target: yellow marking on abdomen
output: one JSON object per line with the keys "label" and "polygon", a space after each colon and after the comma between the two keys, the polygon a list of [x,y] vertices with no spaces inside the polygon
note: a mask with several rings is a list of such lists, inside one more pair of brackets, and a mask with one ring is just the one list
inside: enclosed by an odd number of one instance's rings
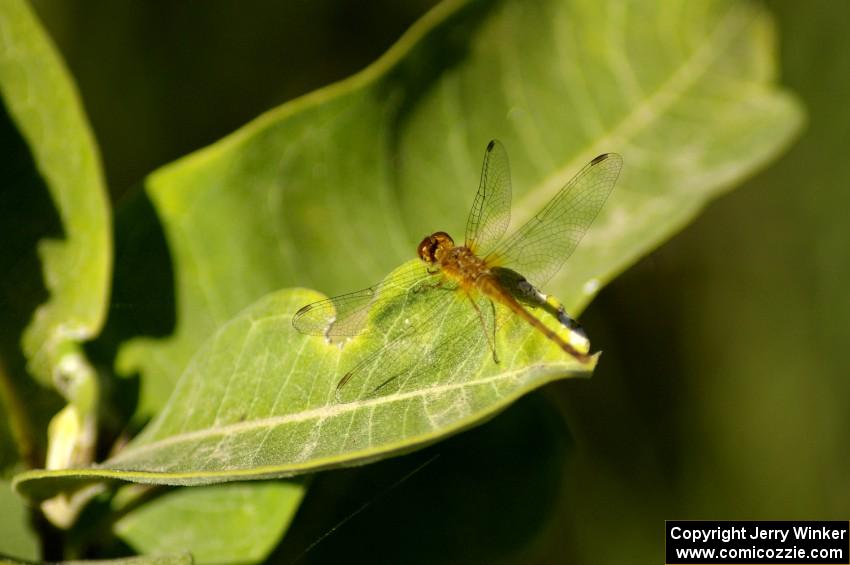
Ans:
{"label": "yellow marking on abdomen", "polygon": [[483,276],[479,278],[476,286],[485,294],[491,298],[506,306],[536,329],[542,333],[549,339],[554,342],[563,350],[583,363],[588,363],[591,358],[588,354],[582,353],[566,341],[559,335],[530,313],[507,291],[497,282],[490,276]]}

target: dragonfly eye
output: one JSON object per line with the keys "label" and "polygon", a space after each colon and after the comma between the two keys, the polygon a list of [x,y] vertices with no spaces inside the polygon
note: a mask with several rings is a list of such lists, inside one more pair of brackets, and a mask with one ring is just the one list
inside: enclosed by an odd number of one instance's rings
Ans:
{"label": "dragonfly eye", "polygon": [[418,254],[421,259],[429,264],[437,261],[437,255],[439,251],[452,248],[454,245],[453,239],[445,232],[437,232],[424,238],[420,243],[418,247]]}
{"label": "dragonfly eye", "polygon": [[431,236],[439,247],[443,247],[448,249],[454,246],[454,241],[448,233],[444,232],[436,232]]}
{"label": "dragonfly eye", "polygon": [[418,254],[421,259],[427,263],[431,263],[435,260],[434,253],[436,244],[433,240],[433,236],[426,236],[420,243],[417,249]]}

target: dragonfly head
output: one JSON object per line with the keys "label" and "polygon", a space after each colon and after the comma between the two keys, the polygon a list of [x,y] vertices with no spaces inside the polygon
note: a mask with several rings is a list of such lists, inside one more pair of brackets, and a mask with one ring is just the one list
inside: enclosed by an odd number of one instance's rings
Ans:
{"label": "dragonfly head", "polygon": [[442,232],[437,232],[424,238],[420,243],[418,247],[418,254],[421,259],[427,263],[431,263],[438,262],[444,256],[445,252],[454,247],[454,242],[449,234]]}

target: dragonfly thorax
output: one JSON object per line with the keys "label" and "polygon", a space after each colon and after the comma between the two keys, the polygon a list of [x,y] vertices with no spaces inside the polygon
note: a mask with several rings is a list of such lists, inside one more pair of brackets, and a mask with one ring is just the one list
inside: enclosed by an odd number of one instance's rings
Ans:
{"label": "dragonfly thorax", "polygon": [[422,239],[418,247],[418,256],[428,264],[442,262],[448,251],[454,248],[454,242],[450,235],[445,232],[436,232]]}
{"label": "dragonfly thorax", "polygon": [[[429,265],[434,267],[450,279],[462,285],[476,284],[482,276],[489,276],[491,273],[486,261],[480,258],[469,248],[465,246],[455,246],[452,238],[446,232],[436,232],[422,240],[418,248],[419,257]],[[429,266],[429,273],[436,273]]]}
{"label": "dragonfly thorax", "polygon": [[482,277],[490,276],[491,272],[486,261],[477,256],[471,249],[465,246],[455,246],[442,253],[438,253],[439,268],[443,274],[456,281],[462,284],[475,284]]}

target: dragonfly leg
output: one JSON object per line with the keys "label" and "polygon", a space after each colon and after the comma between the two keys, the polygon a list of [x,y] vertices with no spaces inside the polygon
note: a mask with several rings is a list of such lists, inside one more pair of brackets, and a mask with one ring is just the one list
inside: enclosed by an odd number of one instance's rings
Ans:
{"label": "dragonfly leg", "polygon": [[493,344],[493,354],[494,362],[498,364],[499,360],[497,354],[495,345],[496,341],[496,332],[498,325],[498,321],[496,305],[493,301],[488,299],[488,302],[492,310],[493,322],[492,326],[493,334],[492,340]]}
{"label": "dragonfly leg", "polygon": [[439,289],[443,288],[444,280],[440,280],[434,283],[422,284],[417,286],[413,288],[413,293],[420,293],[428,290]]}
{"label": "dragonfly leg", "polygon": [[496,345],[496,310],[495,305],[492,300],[487,299],[491,310],[492,322],[492,329],[488,328],[488,323],[482,310],[473,298],[471,294],[466,294],[477,313],[486,337],[492,353],[493,359],[496,364],[500,363],[498,356]]}

